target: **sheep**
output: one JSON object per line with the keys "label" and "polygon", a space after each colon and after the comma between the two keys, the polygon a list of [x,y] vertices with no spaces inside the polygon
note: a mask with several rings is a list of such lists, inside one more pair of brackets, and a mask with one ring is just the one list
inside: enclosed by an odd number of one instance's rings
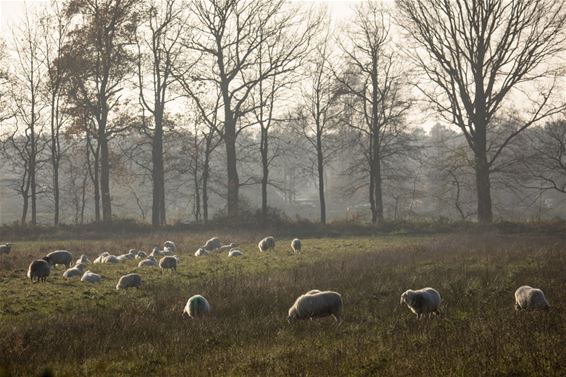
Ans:
{"label": "sheep", "polygon": [[258,245],[260,252],[264,252],[269,250],[275,248],[275,239],[271,236],[270,236],[261,240]]}
{"label": "sheep", "polygon": [[291,245],[292,249],[295,254],[300,254],[301,252],[301,246],[302,248],[301,241],[298,239],[296,238],[292,240]]}
{"label": "sheep", "polygon": [[119,260],[118,257],[109,254],[103,258],[101,263],[109,264],[113,264],[118,263],[120,262],[120,258]]}
{"label": "sheep", "polygon": [[110,253],[106,252],[104,252],[100,254],[93,262],[95,264],[103,263],[103,261],[105,257],[110,255]]}
{"label": "sheep", "polygon": [[101,275],[94,273],[90,271],[85,271],[81,278],[82,283],[83,282],[93,283],[99,283],[102,279]]}
{"label": "sheep", "polygon": [[139,250],[141,251],[138,251],[135,257],[135,259],[142,259],[147,258],[147,254],[143,251]]}
{"label": "sheep", "polygon": [[5,243],[7,244],[1,244],[0,247],[0,254],[9,254],[11,251],[11,244],[9,243]]}
{"label": "sheep", "polygon": [[244,256],[244,253],[242,251],[235,249],[233,249],[229,251],[228,255],[229,257],[233,257]]}
{"label": "sheep", "polygon": [[166,256],[162,258],[161,258],[159,262],[159,266],[162,270],[169,269],[176,271],[177,261],[177,257],[175,256]]}
{"label": "sheep", "polygon": [[238,245],[234,243],[230,243],[231,244],[222,245],[218,250],[219,252],[228,251],[232,251],[230,250],[237,246]]}
{"label": "sheep", "polygon": [[33,282],[34,280],[38,281],[46,281],[46,280],[50,273],[51,267],[51,263],[50,258],[47,256],[41,259],[35,260],[31,262],[28,269],[27,276]]}
{"label": "sheep", "polygon": [[318,290],[314,289],[316,290],[311,290],[306,293],[307,295],[316,294],[321,292],[322,291]]}
{"label": "sheep", "polygon": [[86,265],[81,263],[77,264],[75,267],[68,269],[63,273],[63,277],[67,278],[68,279],[74,277],[81,277],[83,274],[83,269],[84,269]]}
{"label": "sheep", "polygon": [[203,248],[207,251],[215,251],[219,249],[222,245],[220,240],[216,237],[209,239],[202,248]]}
{"label": "sheep", "polygon": [[418,320],[425,314],[433,313],[437,315],[440,314],[439,307],[442,301],[441,297],[438,291],[432,288],[428,287],[418,290],[407,290],[401,295],[400,304],[405,303],[409,308],[417,317]]}
{"label": "sheep", "polygon": [[201,295],[195,295],[190,297],[183,311],[182,316],[187,316],[190,318],[195,318],[201,316],[207,315],[210,311],[210,306],[206,298]]}
{"label": "sheep", "polygon": [[208,256],[209,254],[207,250],[201,247],[196,251],[194,255],[197,257],[202,256]]}
{"label": "sheep", "polygon": [[291,323],[298,319],[303,320],[331,316],[340,324],[341,322],[342,310],[343,304],[342,297],[339,293],[332,291],[324,291],[312,290],[298,297],[294,303],[290,308],[288,312],[288,322]]}
{"label": "sheep", "polygon": [[120,278],[116,286],[116,290],[129,288],[134,287],[138,288],[141,284],[141,276],[138,274],[134,273],[130,273],[121,277]]}
{"label": "sheep", "polygon": [[116,257],[117,260],[121,262],[124,261],[129,260],[133,260],[135,256],[136,255],[128,253],[126,254],[122,254]]}
{"label": "sheep", "polygon": [[52,265],[52,266],[61,265],[65,265],[68,269],[72,263],[73,257],[71,253],[69,251],[65,250],[57,250],[47,254],[47,257],[49,257],[49,260]]}
{"label": "sheep", "polygon": [[142,267],[147,266],[151,267],[156,266],[158,265],[156,258],[153,256],[149,256],[148,258],[143,260],[138,263],[138,267]]}
{"label": "sheep", "polygon": [[159,246],[154,246],[150,255],[155,257],[159,256],[163,256],[164,255],[163,253],[159,248]]}
{"label": "sheep", "polygon": [[77,265],[80,264],[89,264],[90,262],[89,258],[85,255],[84,254],[78,259],[77,260],[75,264]]}
{"label": "sheep", "polygon": [[550,306],[542,290],[525,285],[518,288],[515,292],[515,310],[519,311],[522,310],[548,310]]}
{"label": "sheep", "polygon": [[164,244],[164,249],[166,249],[166,248],[174,252],[176,251],[176,246],[174,242],[170,241],[165,241]]}

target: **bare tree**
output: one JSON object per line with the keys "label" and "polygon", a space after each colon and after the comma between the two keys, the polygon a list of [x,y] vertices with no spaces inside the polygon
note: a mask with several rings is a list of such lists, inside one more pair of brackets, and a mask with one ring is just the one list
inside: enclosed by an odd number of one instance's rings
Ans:
{"label": "bare tree", "polygon": [[171,85],[175,80],[173,73],[173,68],[177,63],[182,47],[180,41],[181,34],[187,33],[187,21],[184,15],[182,2],[178,0],[157,1],[153,0],[147,4],[142,17],[143,22],[137,32],[138,60],[137,64],[138,72],[138,83],[141,105],[153,116],[153,124],[143,128],[143,132],[151,139],[152,151],[152,180],[153,184],[152,213],[152,225],[156,227],[166,223],[165,200],[165,184],[163,154],[163,120],[166,104],[171,101],[170,90]]}
{"label": "bare tree", "polygon": [[[240,184],[237,167],[236,140],[240,132],[251,124],[242,124],[244,117],[254,108],[250,104],[249,97],[254,88],[260,83],[276,75],[280,75],[296,69],[296,56],[308,51],[316,22],[302,23],[290,9],[286,9],[286,2],[282,0],[273,1],[261,0],[245,2],[236,0],[196,0],[191,8],[197,20],[196,26],[197,30],[189,46],[203,55],[202,66],[199,74],[191,76],[195,82],[208,82],[217,85],[222,95],[223,119],[223,129],[221,133],[226,147],[228,186],[228,216],[237,216]],[[280,40],[269,65],[260,72],[257,68],[260,56],[259,51],[260,46],[271,45],[273,40]],[[293,39],[282,35],[290,36],[294,34]]]}
{"label": "bare tree", "polygon": [[384,218],[383,189],[383,160],[396,154],[408,152],[408,145],[398,143],[406,128],[402,121],[411,104],[404,92],[408,71],[402,68],[399,59],[391,45],[389,16],[384,8],[374,2],[364,2],[356,8],[354,26],[346,34],[346,40],[340,43],[348,69],[335,74],[344,94],[354,98],[343,103],[349,108],[344,119],[349,126],[357,130],[368,138],[366,157],[369,169],[369,197],[373,223],[382,222]]}
{"label": "bare tree", "polygon": [[[474,163],[477,191],[478,221],[491,222],[493,217],[490,182],[490,173],[494,164],[504,149],[516,136],[535,123],[564,109],[564,105],[553,105],[551,100],[555,87],[558,74],[553,59],[565,49],[566,27],[566,6],[562,0],[452,0],[396,0],[402,15],[401,24],[417,44],[411,54],[420,70],[431,81],[417,86],[443,118],[458,126],[463,133],[475,159]],[[523,101],[530,106],[530,117],[520,127],[509,134],[497,145],[488,145],[488,133],[490,121],[513,98]],[[545,85],[538,96],[525,93],[521,94],[521,90],[533,91],[535,84]]]}

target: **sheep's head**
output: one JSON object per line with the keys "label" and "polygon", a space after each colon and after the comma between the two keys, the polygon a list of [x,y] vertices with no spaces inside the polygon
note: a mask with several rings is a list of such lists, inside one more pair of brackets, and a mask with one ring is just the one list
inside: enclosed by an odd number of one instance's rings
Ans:
{"label": "sheep's head", "polygon": [[296,309],[297,308],[293,307],[289,309],[288,316],[287,320],[289,324],[293,323],[297,318],[298,314]]}
{"label": "sheep's head", "polygon": [[51,267],[53,265],[53,261],[49,258],[51,257],[46,256],[41,259],[45,260]]}
{"label": "sheep's head", "polygon": [[400,305],[402,305],[404,303],[408,304],[409,306],[412,302],[413,295],[413,291],[411,290],[407,290],[401,295],[400,300]]}

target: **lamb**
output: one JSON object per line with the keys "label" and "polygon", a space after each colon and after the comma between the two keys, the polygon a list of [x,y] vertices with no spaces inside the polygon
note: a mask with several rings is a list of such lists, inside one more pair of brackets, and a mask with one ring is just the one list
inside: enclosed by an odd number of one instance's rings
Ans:
{"label": "lamb", "polygon": [[163,270],[168,269],[176,271],[177,263],[177,257],[175,256],[164,256],[159,262],[159,267]]}
{"label": "lamb", "polygon": [[342,310],[343,304],[342,297],[339,293],[332,291],[324,291],[312,290],[298,297],[289,310],[287,319],[289,324],[298,319],[303,320],[331,316],[339,323],[341,322]]}
{"label": "lamb", "polygon": [[34,280],[38,281],[43,281],[45,282],[50,273],[51,267],[51,263],[50,258],[47,256],[37,260],[32,261],[28,268],[27,277],[33,282]]}
{"label": "lamb", "polygon": [[203,248],[207,251],[215,251],[219,249],[222,245],[220,240],[216,237],[209,239],[202,248]]}
{"label": "lamb", "polygon": [[172,252],[175,252],[176,250],[176,246],[174,242],[170,241],[165,241],[164,244],[164,249],[168,249]]}
{"label": "lamb", "polygon": [[414,314],[416,314],[419,320],[424,314],[429,314],[433,313],[437,315],[440,314],[439,307],[442,301],[441,297],[438,291],[432,288],[428,287],[418,290],[407,290],[401,295],[400,304],[405,303]]}
{"label": "lamb", "polygon": [[260,252],[264,252],[269,250],[275,248],[275,239],[271,236],[270,236],[261,240],[258,245]]}
{"label": "lamb", "polygon": [[292,249],[295,254],[300,254],[301,252],[301,241],[298,239],[296,238],[292,240],[291,245]]}
{"label": "lamb", "polygon": [[67,278],[67,279],[75,277],[81,277],[83,274],[83,270],[85,266],[85,264],[78,263],[80,264],[75,265],[75,267],[68,269],[63,273],[63,277]]}
{"label": "lamb", "polygon": [[139,250],[141,251],[138,251],[135,257],[135,259],[140,259],[147,258],[147,254],[143,251]]}
{"label": "lamb", "polygon": [[80,264],[89,264],[90,262],[89,258],[85,255],[84,254],[78,259],[77,260],[75,264],[77,265]]}
{"label": "lamb", "polygon": [[57,250],[47,254],[47,257],[49,257],[49,260],[52,265],[52,266],[61,265],[65,265],[68,269],[72,263],[73,257],[71,253],[69,251],[65,250]]}
{"label": "lamb", "polygon": [[201,295],[195,295],[190,297],[183,311],[183,318],[186,314],[190,318],[195,318],[201,316],[207,315],[210,311],[210,306],[206,298]]}
{"label": "lamb", "polygon": [[208,256],[209,254],[207,250],[201,247],[196,251],[194,255],[197,257],[202,256]]}
{"label": "lamb", "polygon": [[134,273],[130,273],[121,277],[120,278],[116,286],[117,290],[121,289],[125,289],[133,287],[138,288],[141,284],[141,276],[138,274]]}
{"label": "lamb", "polygon": [[156,266],[158,265],[156,258],[153,256],[149,256],[148,258],[143,260],[138,263],[138,267],[142,267],[147,266],[151,267]]}
{"label": "lamb", "polygon": [[102,279],[101,275],[94,273],[90,271],[85,271],[81,278],[82,283],[83,282],[93,283],[99,283]]}
{"label": "lamb", "polygon": [[550,306],[542,290],[525,285],[518,288],[515,292],[515,310],[519,311],[524,310],[530,311],[531,310],[548,310]]}
{"label": "lamb", "polygon": [[228,255],[229,257],[233,257],[244,256],[244,253],[242,251],[235,249],[233,249],[229,251]]}
{"label": "lamb", "polygon": [[0,247],[0,255],[3,254],[9,254],[11,251],[11,244],[9,243],[5,243],[7,244],[1,244]]}
{"label": "lamb", "polygon": [[104,252],[100,254],[93,262],[95,264],[103,263],[103,261],[105,257],[110,255],[110,253],[106,252]]}

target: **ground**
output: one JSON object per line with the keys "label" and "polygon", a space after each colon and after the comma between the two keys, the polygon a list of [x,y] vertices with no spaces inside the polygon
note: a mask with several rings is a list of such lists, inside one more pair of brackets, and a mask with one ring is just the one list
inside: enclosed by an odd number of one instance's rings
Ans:
{"label": "ground", "polygon": [[[56,376],[127,376],[131,375],[194,376],[566,376],[566,315],[562,304],[566,299],[566,238],[548,235],[479,233],[426,236],[388,236],[304,239],[302,255],[290,255],[290,239],[279,239],[275,251],[261,254],[257,249],[258,234],[218,234],[223,241],[238,242],[246,257],[228,258],[226,254],[195,258],[192,253],[212,234],[169,233],[126,239],[16,242],[11,255],[0,257],[0,376],[30,376],[48,372]],[[46,283],[31,283],[25,276],[30,261],[56,249],[69,249],[77,259],[83,253],[92,259],[104,250],[118,255],[132,248],[150,249],[152,245],[170,239],[176,242],[181,260],[177,273],[148,268],[138,269],[136,260],[117,265],[90,265],[88,269],[102,274],[105,280],[97,286],[62,278],[63,268],[56,268]],[[287,311],[297,296],[311,289],[334,290],[343,294],[344,320],[340,327],[330,318],[287,324]],[[407,307],[399,304],[399,295],[408,288],[416,289],[428,286],[438,289],[444,299],[441,316],[417,320]],[[543,288],[552,307],[548,312],[514,312],[514,289],[525,284]],[[213,310],[208,318],[189,320],[180,315],[189,296],[200,293],[208,299]],[[142,288],[116,292],[118,276],[135,271],[142,275]]]}

